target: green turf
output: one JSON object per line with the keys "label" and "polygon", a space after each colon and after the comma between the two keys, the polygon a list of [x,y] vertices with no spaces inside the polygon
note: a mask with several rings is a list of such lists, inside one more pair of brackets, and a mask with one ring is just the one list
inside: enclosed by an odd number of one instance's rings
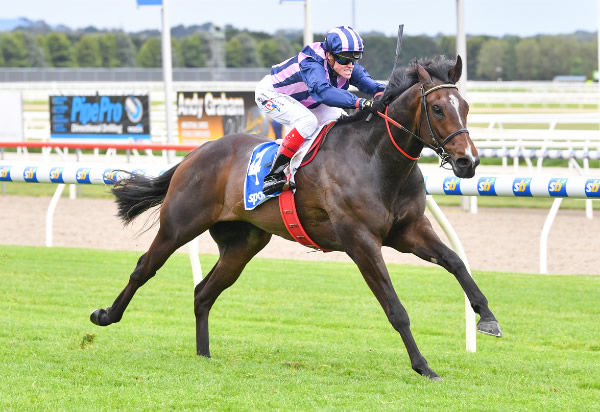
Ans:
{"label": "green turf", "polygon": [[[176,254],[134,298],[121,322],[102,329],[87,320],[93,308],[109,306],[124,286],[137,260],[138,253],[73,249],[0,246],[0,410],[250,410],[410,410],[463,411],[566,410],[591,411],[600,408],[600,336],[598,332],[600,276],[551,276],[499,273],[474,273],[477,282],[486,294],[506,336],[500,339],[479,335],[477,353],[465,352],[463,293],[452,276],[436,268],[390,265],[390,272],[397,291],[409,313],[415,338],[431,367],[445,379],[434,383],[412,372],[401,341],[353,264],[254,259],[234,286],[223,293],[211,312],[211,346],[212,360],[195,356],[192,278],[187,255]],[[205,273],[215,260],[215,256],[200,256]]]}

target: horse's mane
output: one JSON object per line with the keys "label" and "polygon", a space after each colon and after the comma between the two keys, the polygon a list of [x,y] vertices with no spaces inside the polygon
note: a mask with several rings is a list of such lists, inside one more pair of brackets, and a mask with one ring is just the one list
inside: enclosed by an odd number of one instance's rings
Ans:
{"label": "horse's mane", "polygon": [[[456,62],[442,55],[426,59],[416,59],[407,66],[395,68],[391,74],[387,85],[381,98],[386,105],[390,104],[393,100],[413,85],[419,82],[417,71],[417,64],[422,66],[428,72],[432,78],[438,79],[445,83],[452,83],[448,76],[449,70],[454,66]],[[350,116],[343,116],[337,120],[340,124],[363,120],[369,115],[362,111],[358,111]]]}

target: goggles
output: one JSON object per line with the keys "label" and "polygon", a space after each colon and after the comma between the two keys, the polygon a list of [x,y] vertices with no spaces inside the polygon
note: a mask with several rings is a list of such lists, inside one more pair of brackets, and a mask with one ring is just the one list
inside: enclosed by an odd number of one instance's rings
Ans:
{"label": "goggles", "polygon": [[345,54],[332,54],[336,62],[340,64],[341,65],[346,65],[352,62],[354,64],[362,57],[362,53],[357,52],[353,52],[349,55],[344,53]]}

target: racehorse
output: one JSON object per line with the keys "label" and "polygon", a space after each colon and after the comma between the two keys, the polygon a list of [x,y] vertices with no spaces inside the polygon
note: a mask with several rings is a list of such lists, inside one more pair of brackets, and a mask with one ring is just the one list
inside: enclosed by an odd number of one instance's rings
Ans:
{"label": "racehorse", "polygon": [[[480,315],[478,331],[500,337],[501,331],[484,295],[469,274],[462,260],[438,238],[425,214],[425,182],[416,160],[424,146],[432,147],[440,157],[442,164],[449,164],[457,177],[472,177],[479,162],[478,154],[466,128],[468,105],[456,88],[463,66],[459,55],[455,61],[439,56],[425,61],[415,61],[407,67],[395,69],[381,98],[386,107],[384,112],[367,120],[367,113],[359,112],[338,121],[329,132],[314,160],[298,170],[295,176],[297,213],[308,235],[322,248],[347,253],[357,266],[394,328],[399,332],[415,371],[434,380],[440,379],[420,352],[411,333],[409,318],[394,289],[381,252],[383,245],[440,265],[454,275],[466,294],[474,311]],[[136,291],[150,279],[176,249],[208,230],[218,246],[220,256],[214,266],[194,290],[197,354],[210,357],[208,319],[211,307],[222,292],[236,281],[247,263],[268,244],[273,234],[292,240],[283,222],[276,200],[271,199],[253,210],[245,210],[243,192],[246,169],[253,148],[269,139],[249,134],[232,134],[202,145],[188,154],[181,163],[155,178],[132,174],[118,181],[113,188],[121,219],[127,224],[147,209],[160,205],[159,229],[149,249],[141,256],[124,289],[109,308],[95,310],[90,317],[94,324],[105,326],[119,321]]]}

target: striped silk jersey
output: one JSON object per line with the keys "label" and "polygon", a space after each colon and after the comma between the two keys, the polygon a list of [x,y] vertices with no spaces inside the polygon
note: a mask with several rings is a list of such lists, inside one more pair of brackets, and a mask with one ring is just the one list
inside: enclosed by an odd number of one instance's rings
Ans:
{"label": "striped silk jersey", "polygon": [[359,90],[371,96],[385,89],[385,85],[375,81],[361,65],[355,62],[352,74],[349,80],[337,75],[327,62],[322,42],[318,42],[307,46],[298,54],[278,65],[273,66],[271,72],[271,78],[274,88],[277,92],[291,96],[308,108],[313,108],[322,103],[329,106],[345,108],[354,108],[358,97],[347,90],[350,84],[354,86]]}

